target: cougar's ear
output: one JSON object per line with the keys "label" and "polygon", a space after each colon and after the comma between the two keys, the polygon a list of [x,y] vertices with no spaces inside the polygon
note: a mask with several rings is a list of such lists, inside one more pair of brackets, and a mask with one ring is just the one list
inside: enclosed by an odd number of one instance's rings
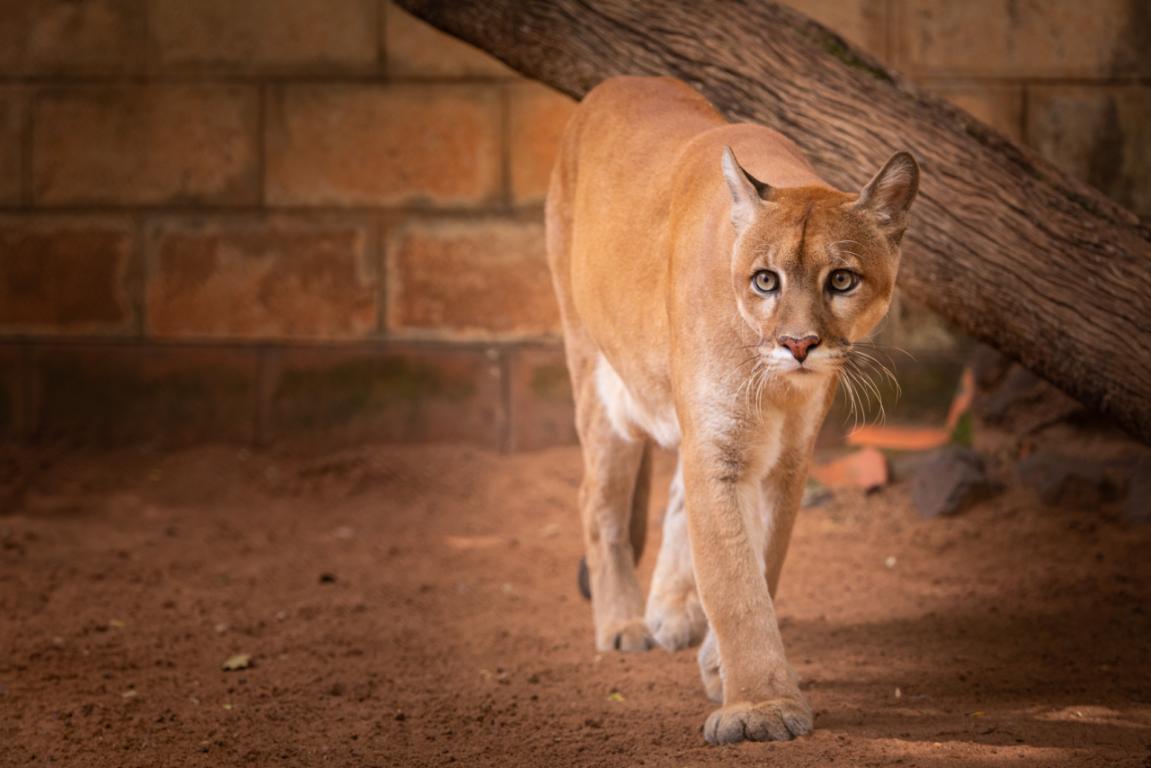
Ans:
{"label": "cougar's ear", "polygon": [[873,215],[880,228],[894,243],[898,244],[907,226],[907,213],[917,194],[919,181],[919,168],[913,156],[906,152],[898,152],[891,157],[882,168],[863,189],[854,205],[856,209],[866,211]]}
{"label": "cougar's ear", "polygon": [[732,198],[731,218],[737,232],[742,232],[752,221],[761,202],[769,199],[771,191],[770,186],[756,179],[740,166],[730,147],[725,146],[722,158],[722,166],[724,177]]}

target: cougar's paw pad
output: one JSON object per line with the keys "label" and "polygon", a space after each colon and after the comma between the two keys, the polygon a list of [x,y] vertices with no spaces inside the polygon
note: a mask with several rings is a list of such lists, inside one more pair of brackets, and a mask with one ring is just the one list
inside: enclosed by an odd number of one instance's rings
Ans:
{"label": "cougar's paw pad", "polygon": [[577,580],[579,592],[584,599],[591,600],[590,578],[586,558],[581,556],[579,563],[578,570]]}
{"label": "cougar's paw pad", "polygon": [[753,703],[747,702],[730,705],[716,710],[709,716],[704,726],[704,735],[707,742],[712,745],[736,743],[742,741],[782,741],[809,734],[813,728],[813,717],[810,709],[802,699],[786,697]]}
{"label": "cougar's paw pad", "polygon": [[596,647],[601,651],[621,651],[625,652],[646,651],[654,647],[654,642],[643,621],[637,619],[626,622],[622,622],[609,627],[601,634]]}

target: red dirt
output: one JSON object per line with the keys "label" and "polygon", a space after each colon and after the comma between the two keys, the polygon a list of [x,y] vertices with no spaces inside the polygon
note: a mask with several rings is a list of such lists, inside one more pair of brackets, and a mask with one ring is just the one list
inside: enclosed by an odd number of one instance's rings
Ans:
{"label": "red dirt", "polygon": [[[174,454],[126,453],[43,457],[9,452],[0,464],[0,764],[100,766],[716,765],[1151,766],[1151,557],[1151,529],[1129,529],[1101,512],[1045,510],[1016,490],[957,519],[918,520],[899,485],[872,496],[841,494],[829,505],[801,513],[778,604],[784,638],[816,713],[816,734],[793,742],[708,748],[699,730],[710,708],[698,681],[693,652],[598,656],[592,646],[589,610],[576,594],[575,575],[580,546],[574,503],[580,463],[574,448],[506,457],[458,447],[356,449],[318,458],[203,449]],[[252,668],[225,673],[222,662],[237,653],[252,654]],[[660,457],[661,487],[671,467]]]}

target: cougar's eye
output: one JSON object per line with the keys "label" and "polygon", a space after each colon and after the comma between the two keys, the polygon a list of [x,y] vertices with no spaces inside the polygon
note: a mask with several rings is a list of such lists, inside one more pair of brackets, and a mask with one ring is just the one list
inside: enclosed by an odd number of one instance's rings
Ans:
{"label": "cougar's eye", "polygon": [[760,270],[753,274],[751,282],[753,289],[758,293],[765,296],[776,292],[779,288],[779,278],[776,272],[768,270]]}
{"label": "cougar's eye", "polygon": [[838,269],[831,272],[828,278],[827,285],[829,290],[835,293],[845,293],[855,288],[858,284],[860,280],[858,275],[850,270],[842,269]]}

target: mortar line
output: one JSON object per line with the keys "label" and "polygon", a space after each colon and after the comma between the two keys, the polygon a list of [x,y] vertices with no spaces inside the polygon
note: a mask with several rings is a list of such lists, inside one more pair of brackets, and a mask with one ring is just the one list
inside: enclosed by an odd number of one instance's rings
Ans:
{"label": "mortar line", "polygon": [[499,112],[500,161],[501,202],[503,208],[509,210],[513,208],[512,171],[511,118],[511,88],[505,84],[497,89],[500,103]]}
{"label": "mortar line", "polygon": [[387,27],[390,23],[386,0],[377,0],[375,7],[375,25],[376,51],[378,77],[386,83],[391,80],[387,56]]}
{"label": "mortar line", "polygon": [[518,349],[513,346],[501,349],[499,361],[501,381],[501,397],[503,408],[503,434],[500,441],[501,452],[507,454],[513,453],[516,449],[514,424],[517,415],[512,390],[512,355],[518,355]]}
{"label": "mortar line", "polygon": [[375,242],[374,262],[377,273],[377,302],[378,312],[376,332],[379,338],[386,340],[389,336],[388,314],[390,305],[389,291],[391,282],[388,267],[390,261],[389,257],[385,227],[382,215],[376,215],[373,220],[373,230]]}
{"label": "mortar line", "polygon": [[21,105],[24,111],[21,117],[22,124],[21,151],[19,210],[25,210],[32,208],[34,179],[33,173],[34,155],[34,136],[35,122],[33,116],[37,93],[34,88],[27,86],[21,86],[19,90]]}
{"label": "mortar line", "polygon": [[267,185],[268,181],[267,170],[267,154],[268,110],[267,101],[269,96],[265,82],[259,82],[257,93],[258,100],[256,120],[257,168],[257,191],[258,207],[263,210],[267,210]]}
{"label": "mortar line", "polygon": [[254,409],[254,427],[253,442],[255,447],[264,447],[270,444],[269,432],[270,410],[270,395],[269,364],[270,348],[266,345],[261,345],[256,352],[256,359]]}

